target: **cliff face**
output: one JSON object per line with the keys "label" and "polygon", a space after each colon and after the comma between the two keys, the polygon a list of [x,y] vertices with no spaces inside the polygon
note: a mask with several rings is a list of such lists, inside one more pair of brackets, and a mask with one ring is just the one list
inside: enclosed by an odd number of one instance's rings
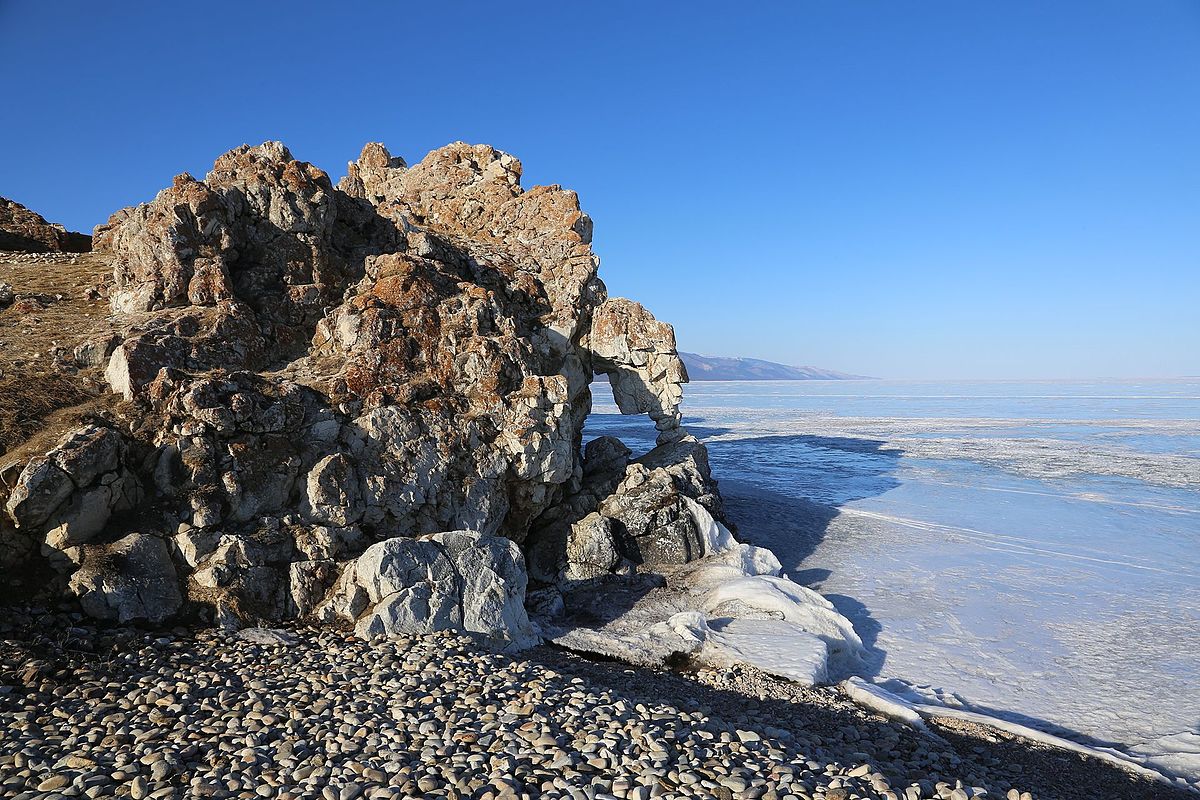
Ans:
{"label": "cliff face", "polygon": [[47,222],[43,217],[14,201],[0,197],[0,250],[32,252],[60,252],[81,253],[91,251],[91,236],[68,231],[61,225]]}
{"label": "cliff face", "polygon": [[[187,611],[246,621],[312,615],[353,620],[363,634],[455,627],[518,642],[531,640],[524,609],[527,555],[538,586],[698,558],[704,550],[690,502],[721,515],[702,446],[680,429],[680,384],[686,381],[671,329],[633,301],[607,297],[590,245],[592,226],[573,192],[554,186],[522,190],[520,162],[487,146],[449,144],[410,168],[379,144],[368,144],[337,187],[318,167],[295,160],[282,144],[275,142],[225,153],[202,182],[183,174],[151,202],[118,212],[95,232],[95,248],[112,259],[112,333],[81,347],[122,401],[19,466],[0,519],[0,571],[44,559],[60,576],[47,590],[77,595],[88,613],[107,618],[160,620]],[[581,450],[592,372],[608,374],[622,412],[650,414],[662,444],[652,460],[629,465],[627,449],[611,439]]]}

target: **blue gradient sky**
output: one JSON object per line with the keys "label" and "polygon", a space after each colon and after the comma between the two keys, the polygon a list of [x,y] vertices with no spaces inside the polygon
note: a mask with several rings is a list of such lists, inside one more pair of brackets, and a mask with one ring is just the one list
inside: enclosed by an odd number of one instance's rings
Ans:
{"label": "blue gradient sky", "polygon": [[0,192],[70,227],[87,230],[120,206],[147,200],[181,170],[203,175],[219,152],[276,137],[338,178],[366,140],[380,140],[411,161],[453,139],[490,143],[523,159],[527,186],[553,181],[576,189],[596,223],[595,244],[610,291],[636,298],[676,325],[681,348],[717,355],[744,355],[890,377],[1038,377],[1200,375],[1200,1],[1045,2],[531,3],[109,3],[0,0],[0,64],[5,80],[0,143]]}

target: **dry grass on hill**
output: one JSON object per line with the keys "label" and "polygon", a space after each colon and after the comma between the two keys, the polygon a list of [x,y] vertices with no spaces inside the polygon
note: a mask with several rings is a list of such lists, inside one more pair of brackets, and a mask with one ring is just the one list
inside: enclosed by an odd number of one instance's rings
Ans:
{"label": "dry grass on hill", "polygon": [[49,372],[35,375],[6,375],[0,379],[0,454],[5,453],[35,435],[56,412],[90,401],[95,397],[76,377]]}
{"label": "dry grass on hill", "polygon": [[111,271],[107,257],[96,254],[46,254],[35,256],[0,251],[0,284],[11,285],[14,301],[0,309],[0,470],[15,454],[15,449],[28,440],[50,439],[70,425],[101,398],[98,370],[77,370],[71,363],[74,346],[107,330],[107,303],[97,290]]}

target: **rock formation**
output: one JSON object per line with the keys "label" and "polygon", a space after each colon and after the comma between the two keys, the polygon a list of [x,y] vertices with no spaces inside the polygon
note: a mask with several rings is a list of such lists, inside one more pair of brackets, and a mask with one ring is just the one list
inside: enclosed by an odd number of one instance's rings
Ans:
{"label": "rock formation", "polygon": [[[112,335],[77,347],[102,369],[115,400],[43,455],[27,454],[0,495],[0,569],[20,569],[39,559],[58,575],[45,589],[78,596],[85,613],[123,621],[195,614],[244,622],[314,615],[348,620],[364,635],[451,628],[520,646],[535,639],[524,608],[527,561],[532,589],[562,593],[578,582],[686,563],[707,553],[693,505],[720,519],[722,509],[703,446],[680,427],[681,367],[672,329],[633,301],[608,297],[590,247],[592,226],[574,193],[556,186],[521,189],[521,162],[488,146],[448,145],[410,167],[378,144],[368,144],[336,187],[325,173],[272,142],[223,154],[203,181],[182,174],[150,202],[118,212],[95,232],[95,248],[112,259]],[[617,440],[601,439],[581,448],[593,374],[607,374],[622,413],[648,414],[659,430],[659,448],[635,460]]]}
{"label": "rock formation", "polygon": [[0,250],[34,252],[60,252],[79,253],[91,251],[91,237],[85,234],[67,231],[64,226],[47,222],[44,218],[17,202],[0,197]]}

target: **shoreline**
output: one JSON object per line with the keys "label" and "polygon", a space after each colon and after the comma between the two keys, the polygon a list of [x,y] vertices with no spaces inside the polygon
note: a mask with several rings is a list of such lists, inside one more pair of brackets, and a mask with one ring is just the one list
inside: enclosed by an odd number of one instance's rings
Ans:
{"label": "shoreline", "polygon": [[664,671],[588,659],[548,645],[506,656],[451,633],[362,641],[340,628],[296,626],[231,634],[214,629],[144,629],[99,627],[61,612],[41,615],[8,608],[0,628],[0,715],[9,734],[0,743],[0,792],[19,798],[81,796],[183,797],[363,797],[656,797],[875,798],[972,797],[985,787],[988,798],[1183,798],[1196,796],[1092,758],[1034,743],[967,721],[934,717],[926,734],[862,709],[835,687],[808,689],[746,668]]}
{"label": "shoreline", "polygon": [[[851,677],[866,689],[855,692],[860,703],[866,707],[891,716],[926,722],[935,717],[961,719],[1018,737],[1028,742],[1080,753],[1095,759],[1106,761],[1121,769],[1158,781],[1163,785],[1186,791],[1193,796],[1200,794],[1200,784],[1187,775],[1169,772],[1155,766],[1148,757],[1140,757],[1124,750],[1127,743],[1099,741],[1085,734],[1079,734],[1079,739],[1065,737],[1054,731],[1063,729],[1052,720],[1045,721],[1050,731],[1019,721],[1022,715],[1016,712],[977,706],[959,693],[959,687],[952,685],[944,687],[948,694],[962,701],[962,706],[941,704],[929,692],[918,696],[902,696],[884,687],[892,681],[912,687],[930,683],[927,675],[891,674],[884,672],[865,678]],[[772,492],[743,479],[726,479],[720,482],[726,499],[736,498],[744,502],[762,502],[771,498]],[[742,524],[743,541],[770,548],[770,543],[760,541],[746,531],[754,529],[756,525]],[[820,564],[805,562],[801,565],[807,569],[819,569]],[[1005,713],[1011,713],[1019,719],[1009,719]]]}

